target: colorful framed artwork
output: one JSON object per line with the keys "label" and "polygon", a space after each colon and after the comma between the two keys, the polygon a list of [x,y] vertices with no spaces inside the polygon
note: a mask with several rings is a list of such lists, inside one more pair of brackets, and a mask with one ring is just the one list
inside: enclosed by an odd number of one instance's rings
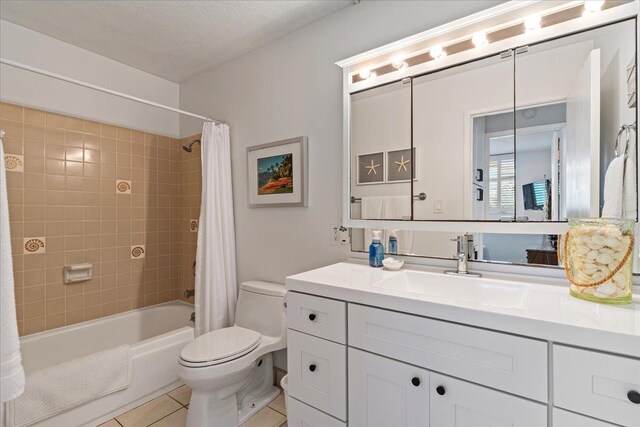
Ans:
{"label": "colorful framed artwork", "polygon": [[384,170],[384,161],[385,159],[384,152],[358,155],[357,159],[357,185],[382,184],[385,182]]}
{"label": "colorful framed artwork", "polygon": [[387,165],[386,182],[390,183],[405,182],[411,181],[412,176],[414,181],[417,181],[416,170],[416,149],[414,146],[413,151],[413,157],[411,154],[412,149],[406,149],[391,151],[387,151]]}
{"label": "colorful framed artwork", "polygon": [[265,207],[299,207],[308,205],[308,180],[307,171],[308,167],[307,148],[307,137],[298,137],[285,140],[249,147],[247,149],[248,199],[250,208]]}

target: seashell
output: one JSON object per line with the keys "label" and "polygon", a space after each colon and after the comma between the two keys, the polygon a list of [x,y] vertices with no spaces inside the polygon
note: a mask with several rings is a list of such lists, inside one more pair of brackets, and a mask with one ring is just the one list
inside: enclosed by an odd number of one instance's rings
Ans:
{"label": "seashell", "polygon": [[605,247],[602,248],[598,251],[602,254],[612,254],[616,252],[612,249]]}
{"label": "seashell", "polygon": [[590,253],[590,248],[584,245],[579,245],[581,246],[577,246],[574,251],[575,254],[586,255],[589,251]]}
{"label": "seashell", "polygon": [[622,243],[620,239],[612,238],[608,238],[605,243],[605,245],[609,247],[609,248],[616,249],[620,247]]}
{"label": "seashell", "polygon": [[591,236],[587,234],[583,234],[579,236],[578,240],[583,243],[591,243]]}
{"label": "seashell", "polygon": [[616,294],[618,290],[616,286],[609,282],[600,285],[596,287],[596,294],[600,294],[606,297],[610,297],[615,294]]}
{"label": "seashell", "polygon": [[598,251],[592,250],[586,255],[586,259],[590,261],[595,261],[597,258],[599,254]]}
{"label": "seashell", "polygon": [[598,234],[591,236],[591,243],[595,245],[601,246],[601,247],[605,245],[606,239],[602,236]]}
{"label": "seashell", "polygon": [[602,246],[604,245],[592,243],[585,244],[591,249],[594,250],[598,250],[604,247]]}
{"label": "seashell", "polygon": [[594,295],[596,291],[595,288],[596,287],[587,287],[585,288],[579,288],[581,292],[581,293],[589,295]]}
{"label": "seashell", "polygon": [[589,275],[593,274],[594,273],[598,270],[598,266],[592,263],[585,263],[580,267],[580,271],[581,271]]}
{"label": "seashell", "polygon": [[601,254],[597,255],[596,259],[598,263],[599,263],[602,265],[606,265],[612,263],[614,259],[612,255],[608,254],[604,253],[606,254]]}

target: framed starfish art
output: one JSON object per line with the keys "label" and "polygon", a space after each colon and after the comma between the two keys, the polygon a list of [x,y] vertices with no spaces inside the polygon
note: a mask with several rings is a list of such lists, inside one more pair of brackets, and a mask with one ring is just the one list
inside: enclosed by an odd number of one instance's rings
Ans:
{"label": "framed starfish art", "polygon": [[359,155],[358,154],[357,177],[357,185],[377,184],[381,184],[385,182],[385,157],[383,152]]}
{"label": "framed starfish art", "polygon": [[413,148],[413,157],[411,154],[411,149],[406,149],[391,151],[387,151],[387,165],[386,182],[392,183],[399,182],[407,182],[411,180],[412,176],[414,180],[417,180],[416,173],[416,167],[415,162],[416,158],[416,148]]}

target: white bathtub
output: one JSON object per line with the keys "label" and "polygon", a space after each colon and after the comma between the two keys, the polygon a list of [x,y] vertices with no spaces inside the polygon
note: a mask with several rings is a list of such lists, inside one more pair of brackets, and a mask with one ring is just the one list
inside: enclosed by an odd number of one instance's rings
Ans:
{"label": "white bathtub", "polygon": [[133,366],[132,383],[128,388],[64,412],[34,425],[40,427],[79,426],[95,426],[181,385],[178,374],[178,359],[180,351],[194,336],[190,316],[193,311],[193,305],[180,301],[174,301],[157,305],[28,336],[21,339],[21,348],[23,364],[27,375],[31,372],[73,359],[124,344],[128,344],[132,346]]}

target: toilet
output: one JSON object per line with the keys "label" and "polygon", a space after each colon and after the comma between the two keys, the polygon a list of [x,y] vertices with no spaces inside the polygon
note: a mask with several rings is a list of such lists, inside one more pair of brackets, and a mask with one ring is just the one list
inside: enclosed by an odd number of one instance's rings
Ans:
{"label": "toilet", "polygon": [[199,336],[184,347],[179,358],[179,374],[184,383],[192,389],[192,393],[187,418],[187,427],[219,426],[236,427],[265,406],[279,394],[279,389],[273,385],[273,361],[272,352],[286,348],[286,320],[284,298],[286,291],[284,285],[258,281],[241,283],[237,304],[234,326],[213,331]]}

